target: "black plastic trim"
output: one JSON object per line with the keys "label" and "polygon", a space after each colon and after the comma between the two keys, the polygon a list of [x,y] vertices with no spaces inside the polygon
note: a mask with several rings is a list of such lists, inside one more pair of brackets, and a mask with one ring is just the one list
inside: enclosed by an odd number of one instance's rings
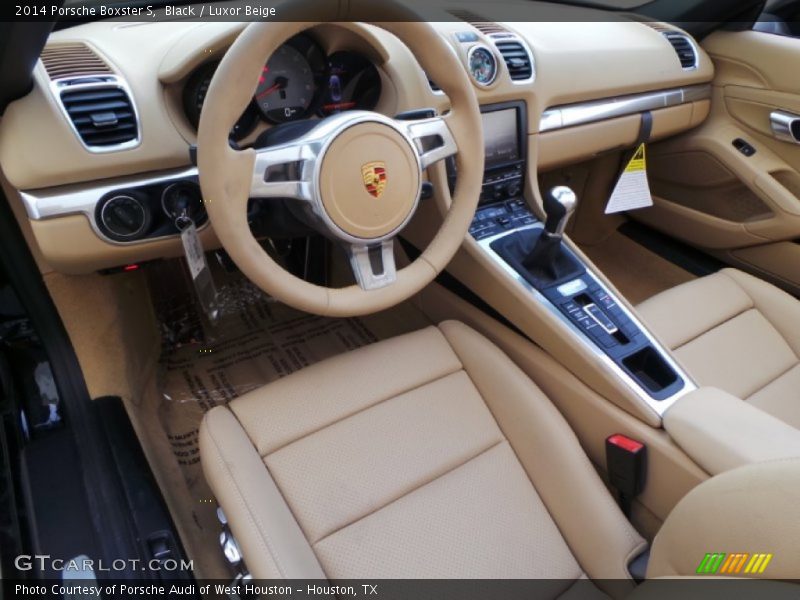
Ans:
{"label": "black plastic trim", "polygon": [[[75,352],[34,260],[21,233],[5,196],[0,195],[0,262],[39,335],[48,358],[65,412],[65,421],[74,442],[93,528],[98,535],[99,551],[108,561],[137,555],[135,535],[125,508],[125,499],[115,473],[115,467],[103,433],[103,425],[93,407]],[[139,574],[129,570],[113,572],[114,577],[137,578]]]}

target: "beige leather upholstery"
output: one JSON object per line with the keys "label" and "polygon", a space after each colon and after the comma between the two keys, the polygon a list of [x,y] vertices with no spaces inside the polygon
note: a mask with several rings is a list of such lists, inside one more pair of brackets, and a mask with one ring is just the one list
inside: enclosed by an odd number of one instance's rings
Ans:
{"label": "beige leather upholstery", "polygon": [[726,269],[716,274],[687,283],[657,295],[638,306],[641,316],[671,349],[700,385],[718,387],[800,430],[800,301],[775,287],[740,271]]}
{"label": "beige leather upholstery", "polygon": [[564,591],[577,578],[626,580],[628,562],[645,548],[645,542],[626,521],[582,451],[572,431],[543,393],[496,347],[462,323],[446,323],[364,348],[313,366],[207,413],[199,435],[205,475],[226,515],[255,578],[445,578],[549,578],[563,580]]}
{"label": "beige leather upholstery", "polygon": [[717,474],[745,465],[785,458],[800,458],[800,431],[769,414],[764,412],[717,388],[704,387],[684,396],[664,414],[664,428],[675,442],[698,464],[711,474]]}
{"label": "beige leather upholstery", "polygon": [[677,505],[654,540],[647,572],[648,578],[693,574],[707,553],[770,553],[774,555],[763,574],[749,574],[745,576],[797,581],[800,546],[800,459],[789,459],[742,467],[714,477],[694,489]]}

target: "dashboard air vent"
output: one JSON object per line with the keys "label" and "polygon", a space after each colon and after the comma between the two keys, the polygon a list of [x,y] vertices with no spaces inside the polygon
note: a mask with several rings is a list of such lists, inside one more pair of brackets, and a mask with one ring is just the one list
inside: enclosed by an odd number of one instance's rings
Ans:
{"label": "dashboard air vent", "polygon": [[664,36],[673,47],[679,59],[683,69],[691,69],[696,68],[698,59],[695,48],[691,40],[687,35],[677,32],[672,31],[663,33]]}
{"label": "dashboard air vent", "polygon": [[125,90],[116,86],[93,86],[72,90],[63,90],[60,95],[62,104],[78,135],[87,147],[104,147],[115,146],[138,140],[138,125],[135,111],[130,98]]}
{"label": "dashboard air vent", "polygon": [[108,74],[112,72],[108,65],[88,46],[82,43],[66,43],[64,44],[52,44],[45,47],[41,54],[41,60],[51,80],[79,77],[100,74]]}
{"label": "dashboard air vent", "polygon": [[509,70],[510,76],[513,81],[523,81],[532,78],[533,74],[533,69],[531,57],[521,43],[517,41],[501,41],[497,40],[495,45],[502,56]]}

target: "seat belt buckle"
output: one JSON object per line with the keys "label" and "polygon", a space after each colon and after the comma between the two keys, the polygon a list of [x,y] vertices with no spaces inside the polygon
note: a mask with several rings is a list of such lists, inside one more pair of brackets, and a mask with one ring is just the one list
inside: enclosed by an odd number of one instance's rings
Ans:
{"label": "seat belt buckle", "polygon": [[645,444],[621,434],[613,434],[606,439],[606,449],[607,469],[610,485],[616,489],[619,494],[621,507],[626,516],[630,514],[630,507],[632,500],[642,492],[646,484],[647,464],[647,448]]}

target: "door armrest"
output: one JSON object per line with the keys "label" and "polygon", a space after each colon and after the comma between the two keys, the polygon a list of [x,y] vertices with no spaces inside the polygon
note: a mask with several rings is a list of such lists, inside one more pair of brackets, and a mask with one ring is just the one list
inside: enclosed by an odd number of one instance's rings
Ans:
{"label": "door armrest", "polygon": [[716,388],[704,387],[686,395],[668,409],[663,418],[663,427],[678,445],[700,466],[710,474],[715,475],[744,465],[783,458],[800,457],[800,430],[793,427],[742,400]]}

